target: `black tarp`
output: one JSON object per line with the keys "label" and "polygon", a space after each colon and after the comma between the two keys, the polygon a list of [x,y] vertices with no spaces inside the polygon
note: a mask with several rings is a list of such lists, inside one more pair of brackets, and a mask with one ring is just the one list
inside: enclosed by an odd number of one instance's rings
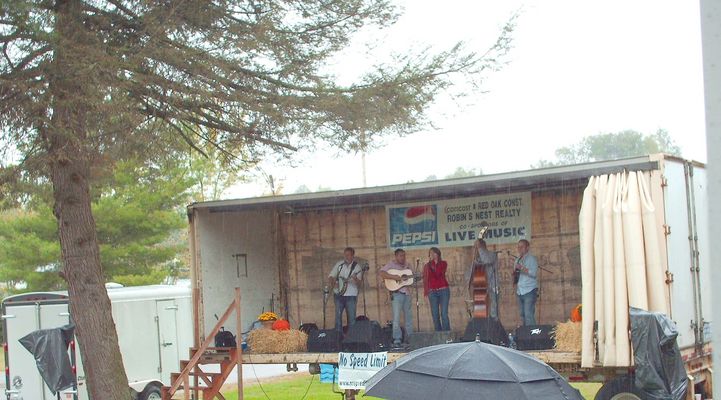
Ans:
{"label": "black tarp", "polygon": [[43,379],[54,395],[59,391],[76,386],[76,382],[68,352],[68,346],[73,339],[75,326],[71,324],[57,328],[34,331],[20,339],[19,341],[35,358],[37,367]]}
{"label": "black tarp", "polygon": [[635,366],[635,385],[646,394],[648,399],[655,400],[681,400],[685,398],[688,382],[684,365],[676,339],[678,334],[675,324],[669,317],[661,313],[650,312],[632,307],[630,311],[631,329]]}

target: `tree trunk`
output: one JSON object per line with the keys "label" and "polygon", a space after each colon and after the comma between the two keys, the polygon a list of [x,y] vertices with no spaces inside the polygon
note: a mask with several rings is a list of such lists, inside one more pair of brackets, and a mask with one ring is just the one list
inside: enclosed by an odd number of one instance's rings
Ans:
{"label": "tree trunk", "polygon": [[71,313],[73,317],[89,393],[92,400],[129,400],[130,391],[119,348],[117,335],[111,312],[111,304],[107,293],[99,255],[95,223],[92,213],[89,181],[92,146],[88,146],[87,119],[94,92],[100,90],[93,85],[91,61],[87,51],[93,44],[91,35],[86,32],[82,23],[80,5],[76,0],[57,0],[55,29],[57,39],[49,88],[52,98],[52,114],[50,125],[45,131],[48,147],[51,177],[55,202],[54,213],[57,218],[62,255],[64,275],[68,285]]}
{"label": "tree trunk", "polygon": [[115,326],[111,312],[111,304],[104,284],[105,282],[100,261],[94,221],[91,211],[91,203],[88,184],[89,168],[87,160],[81,149],[62,137],[52,136],[53,146],[52,156],[66,158],[62,161],[52,163],[52,178],[55,202],[54,210],[58,223],[65,279],[67,280],[71,312],[76,326],[76,332],[90,396],[94,400],[129,400],[128,383],[121,356]]}

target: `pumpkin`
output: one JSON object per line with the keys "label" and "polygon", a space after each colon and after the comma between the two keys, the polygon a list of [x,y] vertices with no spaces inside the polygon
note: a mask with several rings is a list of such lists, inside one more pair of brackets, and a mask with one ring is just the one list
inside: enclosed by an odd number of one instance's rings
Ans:
{"label": "pumpkin", "polygon": [[570,319],[573,322],[581,322],[582,320],[582,304],[580,304],[573,308],[571,312]]}
{"label": "pumpkin", "polygon": [[290,329],[290,325],[288,321],[280,319],[275,321],[272,325],[272,330],[279,331],[291,330]]}

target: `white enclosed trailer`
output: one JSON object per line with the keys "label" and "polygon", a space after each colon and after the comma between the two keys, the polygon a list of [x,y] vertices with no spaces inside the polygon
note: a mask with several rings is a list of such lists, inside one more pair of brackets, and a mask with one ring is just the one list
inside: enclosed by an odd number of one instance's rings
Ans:
{"label": "white enclosed trailer", "polygon": [[[192,345],[191,290],[186,287],[159,285],[108,289],[121,352],[130,387],[140,394],[139,400],[160,399],[160,387],[170,381],[170,374],[177,371],[181,357]],[[5,370],[6,400],[49,400],[56,399],[41,379],[33,357],[17,340],[36,330],[54,328],[68,324],[72,319],[69,310],[67,293],[61,292],[46,293],[30,293],[11,296],[3,300],[1,314],[4,327]],[[60,398],[68,400],[89,400],[79,351],[73,343],[69,351],[71,359],[76,371],[78,386],[61,392]]]}

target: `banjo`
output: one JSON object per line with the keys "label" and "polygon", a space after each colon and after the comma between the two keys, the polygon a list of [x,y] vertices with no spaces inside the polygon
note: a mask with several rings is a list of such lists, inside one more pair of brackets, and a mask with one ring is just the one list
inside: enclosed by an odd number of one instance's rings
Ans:
{"label": "banjo", "polygon": [[367,263],[360,268],[356,270],[358,263],[355,261],[352,262],[350,271],[347,277],[342,277],[341,274],[342,267],[339,268],[336,276],[337,284],[334,293],[342,297],[346,292],[348,288],[349,283],[353,277],[357,277],[361,273],[369,270],[369,267]]}

